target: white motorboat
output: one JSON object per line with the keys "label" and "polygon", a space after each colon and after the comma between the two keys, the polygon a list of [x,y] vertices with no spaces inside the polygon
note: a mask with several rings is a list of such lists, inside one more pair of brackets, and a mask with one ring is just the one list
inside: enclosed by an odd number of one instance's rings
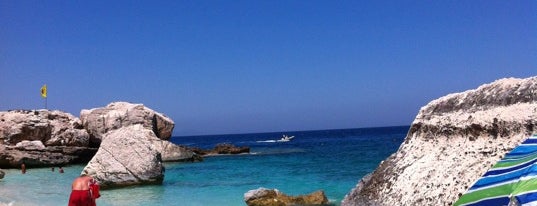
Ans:
{"label": "white motorboat", "polygon": [[295,137],[293,136],[282,135],[284,136],[279,140],[276,141],[281,142],[287,142],[293,139]]}

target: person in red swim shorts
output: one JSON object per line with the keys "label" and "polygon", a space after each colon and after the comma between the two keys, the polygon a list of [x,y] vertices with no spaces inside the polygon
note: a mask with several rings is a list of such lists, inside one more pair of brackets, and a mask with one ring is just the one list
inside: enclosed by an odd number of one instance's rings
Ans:
{"label": "person in red swim shorts", "polygon": [[72,191],[69,200],[68,206],[96,206],[95,198],[96,199],[100,197],[99,186],[95,180],[90,176],[84,174],[74,180],[72,184]]}

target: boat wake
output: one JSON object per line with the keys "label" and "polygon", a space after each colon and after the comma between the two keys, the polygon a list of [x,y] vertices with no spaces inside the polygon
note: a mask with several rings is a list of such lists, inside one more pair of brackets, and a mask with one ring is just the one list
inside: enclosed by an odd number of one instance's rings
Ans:
{"label": "boat wake", "polygon": [[262,141],[257,141],[255,142],[262,143],[273,143],[278,141],[276,140],[264,140]]}
{"label": "boat wake", "polygon": [[293,136],[282,135],[284,136],[280,139],[276,140],[269,140],[257,141],[255,142],[262,143],[267,143],[282,142],[288,142],[290,141],[295,137]]}

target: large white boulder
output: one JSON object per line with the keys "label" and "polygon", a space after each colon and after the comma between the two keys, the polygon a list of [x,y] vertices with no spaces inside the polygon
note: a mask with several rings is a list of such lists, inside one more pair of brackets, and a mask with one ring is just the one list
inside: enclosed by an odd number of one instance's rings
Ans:
{"label": "large white boulder", "polygon": [[102,138],[102,142],[99,149],[95,155],[81,173],[90,175],[96,179],[104,188],[109,187],[117,187],[141,184],[158,184],[162,183],[164,175],[164,168],[162,164],[161,154],[153,145],[151,141],[159,141],[153,131],[146,128],[140,124],[120,128],[105,134]]}

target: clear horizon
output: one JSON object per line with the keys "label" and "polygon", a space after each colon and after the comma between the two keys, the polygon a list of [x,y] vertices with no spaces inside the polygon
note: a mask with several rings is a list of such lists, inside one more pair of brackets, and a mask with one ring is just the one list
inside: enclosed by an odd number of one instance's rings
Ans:
{"label": "clear horizon", "polygon": [[303,131],[345,128],[364,128],[411,124],[421,107],[433,100],[451,93],[462,92],[507,77],[526,78],[537,74],[537,1],[454,1],[436,2],[398,1],[240,1],[218,1],[138,1],[94,1],[88,2],[0,1],[0,101],[0,110],[44,108],[44,100],[39,96],[42,84],[48,85],[47,109],[65,111],[79,117],[80,110],[103,107],[112,102],[123,101],[142,104],[173,119],[176,125],[172,136],[260,133],[283,131]]}
{"label": "clear horizon", "polygon": [[[266,131],[243,133],[239,133],[219,134],[212,134],[192,135],[184,135],[180,136],[172,135],[171,138],[175,137],[179,138],[184,137],[197,137],[197,136],[201,137],[206,136],[215,136],[236,135],[240,135],[257,134],[261,134],[282,133],[290,133],[309,132],[324,131],[345,130],[349,130],[370,129],[386,128],[401,127],[409,127],[412,125],[408,124],[410,125],[401,125],[387,126],[371,127],[351,128],[337,128],[306,130],[285,131]],[[280,138],[279,135],[278,137],[274,137],[276,138]]]}

